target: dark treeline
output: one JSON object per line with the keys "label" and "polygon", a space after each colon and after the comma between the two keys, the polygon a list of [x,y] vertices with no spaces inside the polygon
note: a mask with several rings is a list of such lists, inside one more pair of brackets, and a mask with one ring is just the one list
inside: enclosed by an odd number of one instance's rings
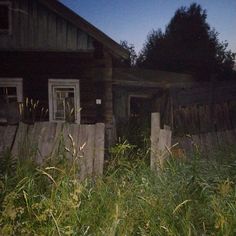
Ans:
{"label": "dark treeline", "polygon": [[163,32],[161,29],[154,30],[149,34],[141,52],[136,56],[133,45],[123,41],[121,44],[130,52],[131,58],[122,64],[126,66],[137,66],[142,68],[155,69],[186,73],[190,73],[200,80],[209,80],[210,78],[227,79],[234,77],[235,73],[233,70],[235,55],[236,54],[227,49],[228,45],[227,41],[220,42],[219,37],[219,33],[207,23],[207,12],[199,5],[194,3],[187,7],[182,7],[177,10]]}

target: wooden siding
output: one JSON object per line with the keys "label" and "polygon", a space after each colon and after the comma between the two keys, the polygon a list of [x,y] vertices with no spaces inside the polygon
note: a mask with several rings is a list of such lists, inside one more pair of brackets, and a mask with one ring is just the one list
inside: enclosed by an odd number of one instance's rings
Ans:
{"label": "wooden siding", "polygon": [[[80,94],[81,116],[81,122],[84,124],[99,122],[104,121],[105,101],[107,98],[103,96],[105,87],[103,79],[104,79],[106,75],[104,67],[105,61],[103,60],[95,60],[92,53],[73,53],[51,52],[0,52],[0,61],[4,61],[0,65],[0,77],[4,77],[8,78],[13,77],[19,77],[23,78],[23,86],[24,90],[23,93],[24,97],[29,97],[30,99],[39,100],[41,105],[46,108],[48,107],[48,79],[52,78],[65,79],[80,79]],[[102,98],[102,105],[98,108],[96,104],[96,98]],[[109,117],[113,107],[109,106]]]}
{"label": "wooden siding", "polygon": [[72,24],[60,16],[53,12],[48,9],[42,5],[36,0],[12,0],[12,12],[11,10],[12,18],[12,33],[8,35],[4,34],[0,35],[0,50],[28,50],[57,51],[79,51],[83,50],[85,51],[94,49],[93,44],[93,39],[83,31],[77,28]]}

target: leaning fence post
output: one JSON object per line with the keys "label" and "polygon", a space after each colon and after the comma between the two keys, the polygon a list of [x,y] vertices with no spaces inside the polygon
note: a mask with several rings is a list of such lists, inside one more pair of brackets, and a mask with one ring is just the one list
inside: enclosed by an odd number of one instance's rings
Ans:
{"label": "leaning fence post", "polygon": [[170,127],[166,125],[165,124],[164,129],[160,129],[160,113],[152,113],[151,118],[151,158],[150,163],[152,171],[153,170],[158,170],[163,167],[165,159],[166,159],[169,154],[167,149],[171,147],[171,139],[172,133]]}
{"label": "leaning fence post", "polygon": [[151,154],[150,165],[152,170],[154,170],[156,167],[156,155],[158,152],[159,132],[160,134],[160,113],[152,113],[151,116]]}

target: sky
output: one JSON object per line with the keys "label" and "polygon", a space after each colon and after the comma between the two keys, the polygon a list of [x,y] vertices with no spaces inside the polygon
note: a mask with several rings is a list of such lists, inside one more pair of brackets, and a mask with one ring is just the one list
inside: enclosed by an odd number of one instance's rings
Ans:
{"label": "sky", "polygon": [[160,27],[163,31],[177,9],[182,6],[188,6],[192,3],[195,2],[201,5],[203,9],[206,9],[207,13],[207,21],[211,27],[215,29],[219,34],[220,41],[228,41],[228,47],[231,51],[236,52],[236,0],[197,0],[193,1],[187,0],[59,0],[63,3],[106,34],[114,40],[118,42],[121,40],[125,40],[130,43],[134,44],[136,52],[139,52],[142,48],[146,40],[148,34],[152,29],[156,30]]}

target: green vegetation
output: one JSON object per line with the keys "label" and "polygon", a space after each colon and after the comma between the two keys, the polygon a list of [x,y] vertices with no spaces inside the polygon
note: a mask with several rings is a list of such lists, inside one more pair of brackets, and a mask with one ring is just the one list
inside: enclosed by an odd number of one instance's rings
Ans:
{"label": "green vegetation", "polygon": [[126,235],[236,235],[236,230],[236,152],[232,147],[218,152],[214,159],[203,159],[197,154],[188,161],[178,161],[173,158],[166,163],[165,169],[160,173],[151,172],[147,163],[142,157],[143,152],[139,152],[126,142],[112,148],[109,160],[106,164],[104,176],[99,178],[89,178],[81,182],[77,180],[77,167],[68,160],[64,152],[58,154],[57,158],[52,158],[39,167],[28,158],[18,160],[14,160],[8,150],[4,153],[0,160],[0,235]]}

